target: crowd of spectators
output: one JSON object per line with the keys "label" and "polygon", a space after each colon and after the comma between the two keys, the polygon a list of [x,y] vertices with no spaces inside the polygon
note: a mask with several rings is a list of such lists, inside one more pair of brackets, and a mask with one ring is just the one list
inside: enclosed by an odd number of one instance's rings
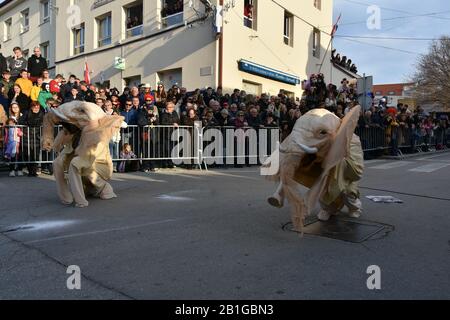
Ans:
{"label": "crowd of spectators", "polygon": [[391,155],[398,155],[401,148],[409,152],[416,152],[420,149],[422,151],[428,152],[432,143],[438,151],[445,148],[449,141],[448,137],[450,125],[448,114],[426,113],[421,106],[417,106],[413,112],[408,105],[400,103],[395,107],[388,107],[386,104],[386,99],[382,99],[378,105],[374,105],[368,110],[361,114],[358,125],[361,133],[366,129],[373,133],[376,129],[384,135],[385,145],[390,147],[390,151]]}
{"label": "crowd of spectators", "polygon": [[338,53],[336,53],[336,49],[335,49],[333,50],[332,51],[332,60],[335,64],[339,65],[344,68],[355,74],[359,73],[358,72],[358,70],[356,66],[352,61],[351,59],[347,58],[347,56],[342,56]]}
{"label": "crowd of spectators", "polygon": [[[42,125],[44,114],[51,108],[57,108],[60,104],[76,100],[95,103],[108,114],[122,115],[129,126],[143,127],[156,125],[173,127],[184,126],[193,126],[198,120],[205,127],[256,128],[281,128],[281,140],[289,135],[299,117],[314,108],[325,108],[342,119],[358,102],[356,81],[343,79],[340,85],[327,84],[323,74],[312,75],[308,80],[302,82],[303,95],[295,99],[282,90],[276,95],[263,94],[259,96],[248,94],[243,90],[237,89],[230,93],[225,93],[221,87],[190,91],[175,84],[168,89],[160,82],[155,89],[148,84],[127,87],[121,92],[116,88],[107,88],[87,83],[72,74],[67,80],[60,74],[51,79],[45,65],[36,65],[37,61],[45,61],[37,47],[35,53],[28,63],[28,68],[13,72],[7,69],[2,72],[0,103],[0,122],[5,128],[2,132],[4,154],[11,163],[11,176],[22,175],[22,166],[13,162],[29,162],[28,169],[29,176],[36,176],[38,172],[37,165],[32,163],[39,159],[39,129]],[[408,139],[419,136],[428,137],[448,131],[448,118],[435,118],[423,112],[420,107],[413,113],[407,106],[400,105],[396,108],[389,108],[385,105],[381,104],[361,113],[359,129],[382,128],[386,134],[386,142],[392,144],[393,152]],[[130,132],[126,132],[113,138],[110,144],[111,153],[116,160],[122,155],[141,155],[142,150],[124,150],[123,145],[134,146],[137,139]],[[172,161],[164,161],[156,165],[152,162],[143,162],[143,170],[154,170],[156,166],[173,167]],[[20,48],[16,48],[13,62],[8,65],[14,68],[21,57]],[[27,126],[27,130],[8,130],[15,125]],[[143,140],[141,146],[150,143],[148,137],[138,137]],[[28,146],[20,146],[21,141],[27,142]],[[20,150],[31,150],[22,155]],[[170,150],[164,150],[167,156]]]}
{"label": "crowd of spectators", "polygon": [[165,0],[163,6],[161,13],[161,15],[163,18],[179,13],[183,11],[183,0]]}

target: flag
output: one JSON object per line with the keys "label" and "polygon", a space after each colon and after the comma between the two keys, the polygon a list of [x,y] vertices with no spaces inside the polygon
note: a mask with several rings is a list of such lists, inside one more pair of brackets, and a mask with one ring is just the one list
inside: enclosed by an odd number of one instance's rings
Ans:
{"label": "flag", "polygon": [[88,84],[90,84],[90,74],[88,65],[87,61],[85,61],[84,74],[84,81]]}
{"label": "flag", "polygon": [[336,33],[338,29],[338,25],[340,21],[341,17],[342,14],[340,14],[336,22],[333,26],[332,32],[331,33],[331,37],[335,37],[334,36]]}

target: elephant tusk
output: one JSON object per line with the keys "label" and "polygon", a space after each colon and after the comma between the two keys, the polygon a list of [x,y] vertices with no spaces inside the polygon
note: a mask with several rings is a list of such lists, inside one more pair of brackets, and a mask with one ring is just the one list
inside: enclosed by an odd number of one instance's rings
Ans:
{"label": "elephant tusk", "polygon": [[296,142],[298,145],[305,153],[310,154],[314,154],[318,153],[318,148],[314,147],[309,147],[303,144]]}

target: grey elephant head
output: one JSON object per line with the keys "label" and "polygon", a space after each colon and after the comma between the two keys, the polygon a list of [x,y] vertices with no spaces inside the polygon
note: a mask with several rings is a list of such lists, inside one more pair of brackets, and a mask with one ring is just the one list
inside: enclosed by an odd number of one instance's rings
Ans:
{"label": "grey elephant head", "polygon": [[314,109],[302,116],[297,121],[289,138],[280,147],[280,152],[286,153],[315,154],[322,157],[326,155],[337,133],[341,126],[341,120],[335,115],[325,109]]}

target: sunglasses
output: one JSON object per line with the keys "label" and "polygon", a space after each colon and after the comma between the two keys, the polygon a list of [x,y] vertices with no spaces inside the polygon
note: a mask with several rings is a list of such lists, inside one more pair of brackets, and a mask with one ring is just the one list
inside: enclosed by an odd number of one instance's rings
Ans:
{"label": "sunglasses", "polygon": [[126,106],[132,106],[132,104],[128,104],[127,102]]}

